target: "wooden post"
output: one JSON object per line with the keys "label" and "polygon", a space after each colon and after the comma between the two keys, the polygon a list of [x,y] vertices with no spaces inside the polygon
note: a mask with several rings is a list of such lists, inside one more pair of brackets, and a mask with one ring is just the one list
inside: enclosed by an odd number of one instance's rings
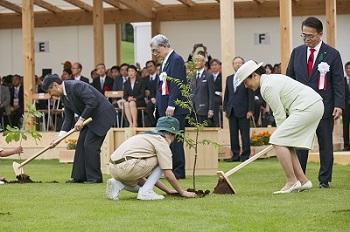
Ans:
{"label": "wooden post", "polygon": [[[23,60],[23,83],[24,99],[24,103],[32,104],[33,100],[32,98],[32,94],[34,91],[35,81],[34,60],[34,0],[22,0],[22,32]],[[31,128],[33,124],[33,121],[27,121],[25,127],[26,128]],[[25,112],[28,111],[26,104],[24,104],[25,109],[24,110]]]}
{"label": "wooden post", "polygon": [[[222,84],[223,94],[225,89],[227,76],[232,73],[232,60],[234,56],[235,52],[235,44],[234,21],[234,6],[233,1],[229,0],[220,2],[220,16],[221,50],[222,74]],[[228,122],[227,118],[223,116],[223,128],[228,128]]]}
{"label": "wooden post", "polygon": [[[160,22],[157,18],[157,14],[155,13],[156,16],[153,20],[152,18],[151,25],[151,36],[152,38],[158,34],[160,34]],[[155,57],[152,53],[152,59],[157,63],[162,61],[158,60],[157,61],[156,55]]]}
{"label": "wooden post", "polygon": [[94,41],[94,60],[95,66],[100,63],[104,63],[104,18],[103,5],[103,1],[101,0],[94,0],[93,3],[93,21]]}
{"label": "wooden post", "polygon": [[325,5],[326,11],[326,22],[327,40],[327,44],[335,48],[336,26],[336,0],[326,0],[326,7]]}
{"label": "wooden post", "polygon": [[286,69],[289,62],[292,45],[291,31],[292,23],[292,13],[291,0],[279,0],[280,6],[280,35],[281,57],[281,73],[284,74],[286,73]]}
{"label": "wooden post", "polygon": [[118,23],[116,24],[115,25],[116,41],[116,64],[119,65],[121,64],[121,55],[122,51],[121,40],[122,42],[121,33],[121,25],[122,24]]}

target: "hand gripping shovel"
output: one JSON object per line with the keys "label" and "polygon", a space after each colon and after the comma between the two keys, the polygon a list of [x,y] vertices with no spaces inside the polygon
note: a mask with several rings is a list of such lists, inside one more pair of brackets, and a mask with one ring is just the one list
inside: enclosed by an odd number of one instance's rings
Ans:
{"label": "hand gripping shovel", "polygon": [[218,183],[213,192],[219,194],[235,194],[236,192],[228,178],[231,175],[244,167],[257,159],[268,152],[273,149],[273,145],[270,145],[261,151],[245,161],[238,165],[234,168],[225,173],[222,171],[217,171],[217,174],[219,177]]}
{"label": "hand gripping shovel", "polygon": [[[20,164],[16,162],[13,162],[13,168],[16,175],[17,176],[19,176],[23,174],[24,173],[23,169],[23,165],[24,166],[42,154],[48,150],[51,149],[51,145],[44,148],[36,154],[26,160]],[[67,133],[61,137],[55,142],[59,143],[60,142],[75,132],[76,130],[73,128]],[[83,127],[92,121],[92,118],[87,118],[83,123]]]}

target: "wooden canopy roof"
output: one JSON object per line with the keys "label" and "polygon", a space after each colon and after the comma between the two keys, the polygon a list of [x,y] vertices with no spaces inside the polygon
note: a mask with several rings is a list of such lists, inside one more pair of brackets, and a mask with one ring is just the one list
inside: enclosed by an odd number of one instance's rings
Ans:
{"label": "wooden canopy roof", "polygon": [[[114,24],[132,22],[153,22],[172,21],[193,20],[220,19],[220,0],[108,0],[103,0],[103,4],[104,24]],[[94,0],[34,0],[34,27],[49,27],[81,25],[93,25]],[[234,18],[241,18],[280,17],[280,0],[234,0]],[[0,29],[22,28],[22,0],[0,0]],[[325,0],[292,0],[292,16],[315,15],[324,15],[326,11],[326,7]],[[350,0],[336,0],[337,14],[350,14]],[[230,0],[221,0],[222,1],[232,1]]]}

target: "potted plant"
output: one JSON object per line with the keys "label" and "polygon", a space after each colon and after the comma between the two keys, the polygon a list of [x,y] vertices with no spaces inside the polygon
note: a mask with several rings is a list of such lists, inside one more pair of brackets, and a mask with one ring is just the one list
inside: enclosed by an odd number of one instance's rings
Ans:
{"label": "potted plant", "polygon": [[68,138],[70,139],[65,140],[65,143],[67,143],[66,150],[64,150],[60,151],[59,156],[59,161],[62,163],[70,163],[74,161],[74,157],[75,151],[77,144],[77,139],[73,138]]}
{"label": "potted plant", "polygon": [[[269,131],[265,130],[267,131],[262,131],[258,133],[255,131],[252,132],[252,135],[250,140],[251,148],[251,156],[252,156],[264,149],[269,145],[269,139],[271,135]],[[273,155],[273,151],[271,151],[261,157],[262,158],[267,158]]]}

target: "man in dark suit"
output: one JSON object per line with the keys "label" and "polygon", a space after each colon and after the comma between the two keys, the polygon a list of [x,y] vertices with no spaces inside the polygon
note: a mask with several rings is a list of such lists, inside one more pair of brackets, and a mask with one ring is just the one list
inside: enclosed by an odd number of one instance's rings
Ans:
{"label": "man in dark suit", "polygon": [[343,121],[343,131],[344,147],[343,151],[350,151],[349,137],[349,133],[350,113],[350,62],[347,62],[345,65],[345,70],[346,76],[344,77],[345,93],[345,107],[342,115]]}
{"label": "man in dark suit", "polygon": [[223,124],[220,120],[223,118],[218,115],[222,113],[220,111],[220,107],[222,104],[222,81],[221,66],[221,62],[217,59],[212,59],[210,62],[210,69],[213,75],[214,83],[214,94],[215,92],[214,99],[214,115],[211,121],[212,121],[211,125],[209,126],[219,127]]}
{"label": "man in dark suit", "polygon": [[[212,118],[214,114],[214,82],[212,74],[204,69],[205,64],[205,60],[204,56],[200,55],[195,55],[194,59],[196,70],[196,74],[192,77],[191,86],[192,100],[194,107],[195,112],[196,112],[199,123],[207,122],[208,124],[208,119]],[[195,115],[190,115],[193,116]]]}
{"label": "man in dark suit", "polygon": [[103,94],[104,94],[105,91],[112,91],[114,79],[106,75],[106,69],[104,64],[102,63],[101,63],[96,66],[97,73],[99,76],[99,77],[94,79],[92,83],[92,86],[96,88],[97,90]]}
{"label": "man in dark suit", "polygon": [[[185,130],[186,116],[188,114],[188,110],[175,105],[175,100],[180,99],[178,100],[187,101],[181,94],[179,87],[176,83],[168,81],[163,76],[169,76],[173,78],[178,79],[186,83],[186,70],[183,58],[176,53],[170,46],[169,40],[163,35],[158,34],[152,38],[150,43],[152,54],[163,60],[161,68],[158,86],[156,96],[156,111],[159,117],[168,116],[174,117],[178,119],[180,123],[180,130]],[[185,178],[185,159],[183,142],[176,140],[171,144],[171,148],[173,155],[173,172],[177,179]]]}
{"label": "man in dark suit", "polygon": [[12,126],[21,127],[21,119],[24,112],[24,101],[23,96],[24,98],[23,90],[22,79],[19,75],[15,74],[12,78],[12,87],[10,88],[11,102],[12,122]]}
{"label": "man in dark suit", "polygon": [[154,114],[156,99],[156,93],[159,80],[159,76],[156,72],[156,63],[152,60],[150,60],[146,62],[146,67],[149,74],[143,79],[146,84],[146,88],[149,92],[149,96],[147,96],[146,102],[147,112],[149,120],[146,124],[146,126],[152,127],[156,126],[157,119],[155,118],[153,112]]}
{"label": "man in dark suit", "polygon": [[[314,17],[309,17],[302,22],[302,32],[301,36],[305,43],[293,49],[287,69],[286,75],[291,77],[302,83],[311,87],[323,98],[324,106],[324,114],[316,131],[319,146],[320,162],[320,168],[318,176],[320,188],[329,188],[329,183],[332,179],[333,157],[333,141],[332,134],[334,125],[334,121],[340,118],[345,101],[344,94],[345,89],[344,84],[343,70],[341,58],[339,52],[335,49],[326,44],[321,40],[323,33],[323,26],[321,21]],[[298,157],[304,172],[306,171],[306,165],[308,157],[308,150],[297,150]]]}
{"label": "man in dark suit", "polygon": [[[76,148],[72,172],[72,180],[66,181],[69,183],[84,183],[89,184],[102,182],[102,173],[100,167],[100,158],[101,146],[109,129],[111,128],[115,121],[116,115],[114,108],[104,96],[92,86],[81,81],[71,80],[62,81],[56,74],[49,74],[44,78],[42,86],[43,90],[49,93],[51,96],[60,97],[64,105],[64,113],[65,117],[58,137],[62,136],[73,127],[80,132]],[[92,121],[87,126],[82,127],[84,120],[91,117]],[[52,147],[57,146],[57,138],[51,143]],[[79,115],[79,120],[75,123],[74,114]]]}
{"label": "man in dark suit", "polygon": [[74,62],[71,69],[72,71],[72,73],[74,80],[80,80],[86,83],[89,83],[89,79],[81,75],[82,70],[82,66],[79,62],[75,62],[75,64]]}
{"label": "man in dark suit", "polygon": [[[229,121],[230,141],[232,156],[229,162],[245,161],[245,160],[249,159],[250,153],[250,119],[253,114],[254,108],[254,92],[250,89],[246,88],[242,85],[237,86],[239,81],[233,73],[232,75],[228,76],[226,82],[226,87],[224,97],[223,111],[224,111]],[[239,67],[243,65],[244,61],[242,57],[235,57],[232,62],[234,71],[235,73]],[[240,148],[239,139],[239,133],[240,131],[242,142],[242,153]]]}

